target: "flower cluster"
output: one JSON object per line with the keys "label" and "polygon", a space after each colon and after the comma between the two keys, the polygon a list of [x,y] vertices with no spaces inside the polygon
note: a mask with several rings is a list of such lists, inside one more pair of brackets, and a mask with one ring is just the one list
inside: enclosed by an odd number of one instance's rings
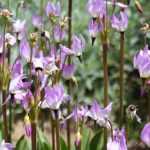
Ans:
{"label": "flower cluster", "polygon": [[[104,36],[104,34],[107,34],[109,26],[110,23],[112,27],[113,28],[120,32],[124,32],[127,28],[128,24],[128,18],[126,10],[128,7],[128,6],[122,3],[118,2],[112,2],[104,0],[89,0],[87,5],[87,9],[92,18],[89,23],[89,27],[88,25],[90,35],[92,39],[92,43],[93,45],[96,37],[97,37],[98,33],[101,33],[102,36]],[[121,10],[119,16],[117,13],[117,15],[113,13],[112,16],[109,16],[108,11],[106,5],[110,5],[115,8],[116,6],[120,8]],[[107,40],[103,38],[102,40]]]}

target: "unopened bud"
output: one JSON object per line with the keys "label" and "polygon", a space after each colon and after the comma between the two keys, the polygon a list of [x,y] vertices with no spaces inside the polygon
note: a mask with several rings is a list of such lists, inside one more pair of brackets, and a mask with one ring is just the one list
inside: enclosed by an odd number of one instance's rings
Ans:
{"label": "unopened bud", "polygon": [[28,137],[32,136],[31,135],[32,130],[31,126],[31,122],[29,116],[27,114],[24,119],[25,125],[25,132]]}
{"label": "unopened bud", "polygon": [[81,146],[81,142],[82,136],[80,133],[80,132],[79,130],[76,134],[75,141],[75,145],[76,147],[80,147]]}
{"label": "unopened bud", "polygon": [[0,16],[6,17],[7,18],[12,16],[12,13],[7,9],[2,9],[0,12]]}
{"label": "unopened bud", "polygon": [[135,3],[136,8],[139,13],[143,14],[143,10],[142,6],[138,0],[136,0]]}

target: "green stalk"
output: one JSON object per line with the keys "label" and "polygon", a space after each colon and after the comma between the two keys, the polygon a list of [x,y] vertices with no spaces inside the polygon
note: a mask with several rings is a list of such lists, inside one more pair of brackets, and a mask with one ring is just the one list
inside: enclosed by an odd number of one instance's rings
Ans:
{"label": "green stalk", "polygon": [[[107,58],[108,44],[107,43],[103,43],[102,47],[103,45],[103,64],[104,78],[104,106],[105,108],[108,104],[108,69]],[[107,130],[108,129],[104,128],[104,149],[107,149]]]}
{"label": "green stalk", "polygon": [[10,4],[10,0],[7,0],[7,5],[9,10]]}
{"label": "green stalk", "polygon": [[[68,47],[71,48],[71,44],[72,34],[72,0],[68,0],[68,20],[69,18],[68,23]],[[68,118],[67,123],[67,140],[68,150],[71,150],[71,144],[70,129],[70,121]],[[68,91],[71,96],[71,81],[69,81],[69,90]],[[70,112],[70,104],[68,101],[68,115]],[[71,59],[69,56],[68,61],[69,65],[71,63]]]}
{"label": "green stalk", "polygon": [[50,112],[50,116],[51,128],[51,134],[52,146],[52,150],[55,150],[56,145],[55,144],[55,128],[54,121],[52,117],[52,112]]}
{"label": "green stalk", "polygon": [[[38,113],[36,108],[37,104],[37,94],[36,90],[38,90],[38,86],[39,86],[37,77],[35,81],[36,89],[34,95],[34,103],[32,104],[31,113],[31,125],[32,131],[31,129],[32,133],[31,131],[31,136],[32,150],[37,150],[36,139],[36,133],[37,135],[36,130],[37,115],[38,117],[37,113]],[[29,68],[29,76],[31,80],[32,78],[32,64],[33,50],[33,43],[29,44],[31,45],[30,57]],[[38,77],[38,74],[37,75]]]}
{"label": "green stalk", "polygon": [[12,112],[13,114],[12,109],[12,100],[10,100],[9,103],[9,142],[11,142],[11,138],[12,126]]}
{"label": "green stalk", "polygon": [[120,94],[119,92],[120,96],[120,122],[119,127],[121,128],[123,124],[123,117],[124,119],[123,112],[124,111],[123,104],[124,90],[124,32],[120,32]]}
{"label": "green stalk", "polygon": [[[107,106],[109,101],[108,90],[108,84],[109,80],[108,75],[108,66],[107,61],[108,45],[108,11],[107,0],[106,1],[106,17],[105,15],[103,19],[102,22],[103,20],[104,30],[102,34],[101,33],[101,38],[103,53],[103,67],[104,83],[104,107],[106,107]],[[104,149],[106,150],[107,148],[107,128],[104,128]]]}
{"label": "green stalk", "polygon": [[56,140],[57,146],[56,144],[57,150],[60,150],[60,137],[59,124],[59,120],[57,116],[56,121]]}
{"label": "green stalk", "polygon": [[33,121],[31,123],[32,132],[31,136],[32,150],[37,150],[36,143],[36,123],[37,122]]}
{"label": "green stalk", "polygon": [[2,100],[3,103],[2,108],[3,122],[4,138],[5,142],[8,142],[9,141],[8,132],[7,118],[7,107],[5,102],[6,98],[6,92],[4,89],[2,92],[2,98],[3,102]]}
{"label": "green stalk", "polygon": [[[5,99],[6,101],[6,90],[4,90],[4,86],[5,86],[3,81],[2,80],[3,85],[2,83],[2,103],[3,101],[2,105],[3,103],[2,108],[2,112],[4,127],[4,138],[7,143],[9,139],[8,137],[8,133],[7,118],[7,107]],[[6,51],[5,46],[5,41],[6,27],[6,23],[4,23],[3,38],[3,52],[2,67],[2,73],[4,77],[5,75],[4,76],[5,71],[5,67],[4,69],[5,65],[5,55]]]}
{"label": "green stalk", "polygon": [[108,104],[108,71],[107,56],[108,47],[107,43],[104,43],[103,46],[103,63],[104,77],[104,106],[105,108]]}
{"label": "green stalk", "polygon": [[43,16],[43,10],[44,0],[40,0],[40,15]]}

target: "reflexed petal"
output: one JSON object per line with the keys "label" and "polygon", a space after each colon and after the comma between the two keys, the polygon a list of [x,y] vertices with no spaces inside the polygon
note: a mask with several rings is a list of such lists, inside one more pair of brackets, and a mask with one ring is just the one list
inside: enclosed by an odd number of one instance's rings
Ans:
{"label": "reflexed petal", "polygon": [[54,28],[54,38],[56,42],[58,42],[62,41],[65,35],[65,33],[60,25],[56,25]]}
{"label": "reflexed petal", "polygon": [[125,131],[123,128],[121,131],[118,129],[117,129],[113,131],[113,141],[111,137],[109,139],[107,145],[107,150],[127,150],[127,147],[125,135]]}
{"label": "reflexed petal", "polygon": [[97,34],[103,30],[103,29],[102,25],[97,23],[97,21],[95,21],[92,19],[91,19],[88,26],[89,33],[92,38],[96,38]]}
{"label": "reflexed petal", "polygon": [[121,11],[119,15],[120,16],[117,16],[113,15],[111,20],[112,28],[116,29],[118,31],[122,32],[126,30],[128,26],[128,16],[126,12],[127,11]]}
{"label": "reflexed petal", "polygon": [[22,39],[20,43],[19,49],[20,53],[20,55],[24,58],[29,62],[30,61],[30,57],[31,49],[29,44],[27,40],[28,39]]}
{"label": "reflexed petal", "polygon": [[25,20],[21,21],[22,20],[17,20],[13,25],[14,32],[19,33],[24,31],[25,30],[25,26],[26,22]]}
{"label": "reflexed petal", "polygon": [[32,22],[33,26],[37,28],[41,28],[43,24],[42,19],[42,17],[38,15],[33,15],[32,18]]}
{"label": "reflexed petal", "polygon": [[16,38],[12,35],[10,33],[6,33],[5,38],[6,42],[10,45],[13,46],[16,42]]}
{"label": "reflexed petal", "polygon": [[141,139],[150,149],[150,123],[149,123],[145,124],[145,125],[141,133]]}
{"label": "reflexed petal", "polygon": [[17,59],[13,65],[11,71],[13,77],[17,76],[21,74],[23,74],[23,65],[22,67],[21,60],[19,59]]}
{"label": "reflexed petal", "polygon": [[48,16],[60,16],[61,10],[60,3],[59,2],[54,5],[53,3],[49,2],[48,2],[45,9],[47,17]]}
{"label": "reflexed petal", "polygon": [[106,13],[106,9],[105,4],[103,0],[89,0],[87,5],[87,9],[90,15],[95,18],[99,17],[102,18]]}
{"label": "reflexed petal", "polygon": [[75,52],[72,50],[62,45],[60,45],[61,49],[61,51],[65,53],[67,55],[75,55]]}
{"label": "reflexed petal", "polygon": [[71,78],[74,74],[75,70],[75,66],[72,64],[70,65],[64,65],[63,70],[63,77],[67,79]]}
{"label": "reflexed petal", "polygon": [[83,37],[79,37],[74,35],[72,39],[72,42],[71,49],[75,52],[76,56],[80,56],[81,55],[83,50],[85,47],[85,41]]}

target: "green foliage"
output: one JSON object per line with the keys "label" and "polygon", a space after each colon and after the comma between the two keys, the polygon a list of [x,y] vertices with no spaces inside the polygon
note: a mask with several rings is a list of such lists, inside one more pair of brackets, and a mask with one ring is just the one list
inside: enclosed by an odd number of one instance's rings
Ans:
{"label": "green foliage", "polygon": [[90,137],[90,133],[91,133],[89,129],[85,127],[84,126],[82,133],[82,149],[85,150],[89,150]]}
{"label": "green foliage", "polygon": [[97,150],[101,149],[101,144],[100,146],[101,141],[100,143],[101,139],[102,137],[103,139],[102,135],[102,131],[98,131],[93,137],[90,142],[90,146],[89,150],[94,150],[92,149]]}
{"label": "green foliage", "polygon": [[60,140],[61,150],[68,150],[66,143],[62,137],[60,137]]}
{"label": "green foliage", "polygon": [[49,144],[47,139],[43,133],[39,128],[38,130],[38,135],[37,144],[38,150],[51,150],[50,144]]}
{"label": "green foliage", "polygon": [[14,149],[19,150],[31,150],[31,144],[29,140],[23,135],[24,136],[20,136],[22,137],[17,141],[16,146],[16,148]]}

